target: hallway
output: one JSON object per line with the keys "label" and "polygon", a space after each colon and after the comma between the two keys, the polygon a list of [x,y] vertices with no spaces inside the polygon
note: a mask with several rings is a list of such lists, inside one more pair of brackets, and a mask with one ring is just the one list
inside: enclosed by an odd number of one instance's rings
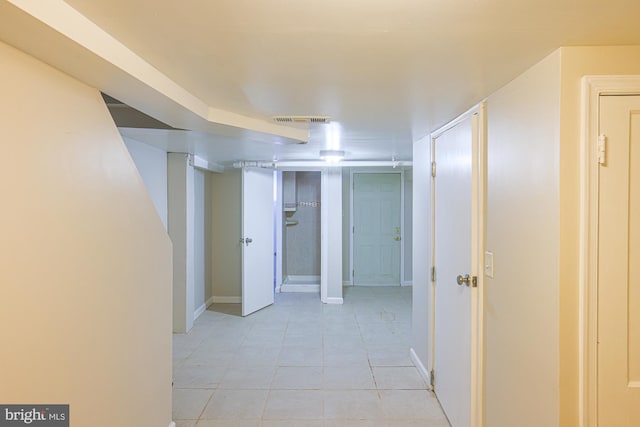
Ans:
{"label": "hallway", "polygon": [[438,404],[409,358],[411,323],[411,287],[345,287],[345,305],[323,305],[316,294],[297,293],[277,294],[275,304],[245,318],[239,316],[239,304],[213,304],[196,322],[188,335],[174,335],[174,398],[173,417],[179,427],[402,427],[410,426],[443,427],[449,426]]}

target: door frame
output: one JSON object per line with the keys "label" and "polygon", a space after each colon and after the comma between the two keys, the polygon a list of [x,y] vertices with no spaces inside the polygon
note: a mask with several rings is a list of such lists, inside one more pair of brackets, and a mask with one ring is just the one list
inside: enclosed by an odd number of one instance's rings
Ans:
{"label": "door frame", "polygon": [[598,288],[597,284],[598,266],[597,262],[599,221],[598,214],[599,195],[598,150],[600,108],[599,99],[600,95],[640,95],[640,75],[608,76],[583,76],[582,81],[582,113],[580,159],[580,197],[579,312],[579,424],[582,427],[597,427],[597,391],[598,387],[597,378],[597,324]]}
{"label": "door frame", "polygon": [[[431,133],[430,158],[432,165],[435,161],[435,147],[436,139],[455,126],[474,115],[478,116],[473,134],[477,136],[477,140],[472,144],[472,210],[478,213],[474,218],[472,214],[472,268],[471,275],[477,277],[478,285],[471,288],[471,380],[471,403],[470,413],[471,427],[482,427],[484,418],[484,270],[486,215],[487,128],[486,123],[486,102],[483,101],[440,128]],[[435,282],[432,275],[431,280],[431,336],[430,363],[429,370],[433,373],[435,350]],[[435,235],[436,219],[434,214],[431,214],[431,240],[430,244],[431,256],[430,262],[433,269],[435,262]],[[432,174],[430,181],[431,189],[431,210],[435,213],[435,181]]]}
{"label": "door frame", "polygon": [[352,168],[350,171],[349,190],[349,227],[348,231],[349,237],[349,273],[349,285],[354,287],[354,228],[355,224],[354,209],[354,174],[400,174],[400,226],[401,230],[400,261],[400,287],[405,286],[405,251],[405,173],[404,169],[397,169],[390,170],[384,169],[380,170],[374,169],[360,169],[356,170]]}
{"label": "door frame", "polygon": [[321,224],[320,249],[321,254],[320,289],[320,298],[322,302],[326,302],[327,288],[326,280],[322,280],[327,274],[327,261],[323,249],[328,243],[326,235],[328,228],[328,215],[325,206],[327,202],[326,197],[326,176],[329,170],[325,167],[279,167],[273,169],[277,172],[276,179],[276,194],[274,230],[275,236],[275,254],[274,258],[275,266],[275,292],[280,294],[283,277],[283,264],[284,260],[283,245],[283,214],[282,210],[277,207],[282,205],[283,193],[283,187],[282,172],[286,171],[291,172],[317,172],[321,174],[321,207],[320,220]]}

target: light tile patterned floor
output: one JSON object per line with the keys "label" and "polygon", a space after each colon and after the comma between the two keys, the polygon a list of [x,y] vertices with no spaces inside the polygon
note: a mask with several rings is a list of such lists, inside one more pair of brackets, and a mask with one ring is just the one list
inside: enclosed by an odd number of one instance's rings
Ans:
{"label": "light tile patterned floor", "polygon": [[275,304],[245,318],[239,316],[239,304],[214,304],[198,319],[188,335],[174,335],[174,397],[173,418],[180,427],[449,427],[448,423],[437,401],[424,382],[409,358],[411,309],[411,288],[389,287],[347,287],[344,292],[344,305],[323,305],[316,294],[295,293],[277,294]]}

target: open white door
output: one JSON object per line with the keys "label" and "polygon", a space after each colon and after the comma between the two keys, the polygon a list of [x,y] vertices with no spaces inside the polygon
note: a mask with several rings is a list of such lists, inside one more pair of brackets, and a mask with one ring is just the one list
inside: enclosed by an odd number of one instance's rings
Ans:
{"label": "open white door", "polygon": [[473,346],[477,339],[474,335],[476,321],[474,308],[477,296],[477,261],[477,223],[478,214],[476,186],[474,160],[474,146],[477,142],[477,113],[465,117],[432,138],[435,165],[434,190],[435,217],[434,226],[435,303],[434,342],[434,390],[450,422],[452,427],[469,427],[474,425],[473,403],[476,398],[474,378],[475,370]]}
{"label": "open white door", "polygon": [[267,169],[249,168],[244,168],[242,178],[242,315],[245,316],[272,304],[274,300],[274,219],[273,182],[273,171]]}

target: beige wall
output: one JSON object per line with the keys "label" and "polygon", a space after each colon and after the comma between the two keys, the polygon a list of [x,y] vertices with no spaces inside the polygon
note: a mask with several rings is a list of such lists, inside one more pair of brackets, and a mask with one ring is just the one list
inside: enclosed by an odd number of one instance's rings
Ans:
{"label": "beige wall", "polygon": [[241,234],[241,212],[242,178],[241,169],[233,169],[220,174],[210,174],[211,192],[211,211],[212,225],[211,230],[212,240],[212,294],[215,302],[216,297],[241,297],[242,283],[242,276],[241,249],[239,241]]}
{"label": "beige wall", "polygon": [[485,279],[485,425],[493,427],[558,426],[558,382],[559,360],[558,350],[559,264],[559,229],[560,221],[559,188],[560,53],[556,51],[487,99],[487,186],[486,249],[494,253],[495,277]]}
{"label": "beige wall", "polygon": [[0,79],[2,134],[2,155],[0,159],[0,226],[2,237],[0,241],[0,365],[0,401],[4,403],[70,403],[72,426],[167,427],[171,420],[171,246],[163,225],[102,100],[99,92],[5,45],[0,43]]}
{"label": "beige wall", "polygon": [[560,224],[560,310],[560,426],[578,426],[578,338],[579,334],[578,315],[579,240],[580,170],[581,78],[586,75],[609,75],[640,74],[640,46],[625,46],[623,47],[574,47],[561,49],[562,61],[562,81],[560,169],[561,173],[560,198],[561,213]]}

